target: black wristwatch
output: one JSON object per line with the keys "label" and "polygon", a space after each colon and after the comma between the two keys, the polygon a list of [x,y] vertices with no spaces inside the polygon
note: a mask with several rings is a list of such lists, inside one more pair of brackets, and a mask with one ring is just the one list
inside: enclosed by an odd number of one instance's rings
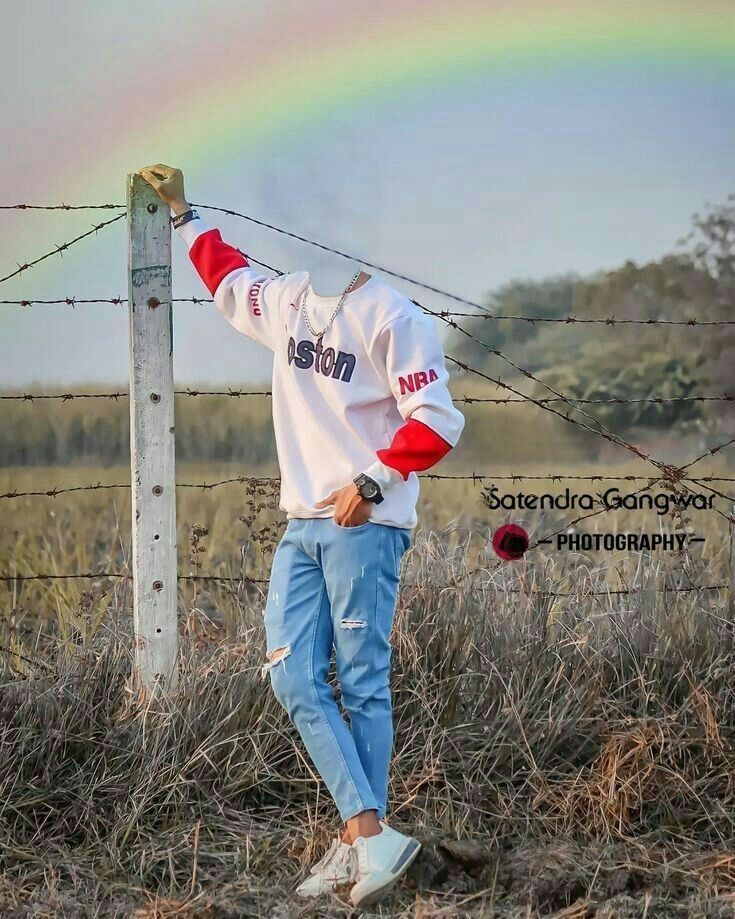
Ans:
{"label": "black wristwatch", "polygon": [[362,472],[353,480],[358,489],[358,492],[363,499],[370,501],[375,504],[380,504],[384,499],[381,492],[380,486],[371,478]]}

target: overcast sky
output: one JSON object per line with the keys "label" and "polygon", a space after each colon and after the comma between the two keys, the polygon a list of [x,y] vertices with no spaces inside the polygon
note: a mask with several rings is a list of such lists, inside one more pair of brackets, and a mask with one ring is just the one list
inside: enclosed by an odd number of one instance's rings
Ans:
{"label": "overcast sky", "polygon": [[[428,92],[395,86],[389,95],[313,115],[305,128],[258,142],[259,125],[248,119],[248,99],[270,89],[253,73],[240,88],[242,101],[228,117],[241,119],[242,147],[219,151],[215,124],[203,160],[171,129],[162,152],[146,143],[146,123],[173,97],[180,108],[182,136],[188,131],[186,97],[217,63],[222,23],[230,35],[242,33],[242,55],[248,54],[250,35],[284,32],[303,4],[287,2],[85,2],[4,4],[0,50],[2,145],[0,149],[0,203],[49,202],[48,195],[78,199],[88,173],[91,200],[123,200],[125,171],[187,150],[178,163],[187,174],[189,198],[242,210],[475,299],[510,279],[611,268],[628,259],[643,261],[669,251],[688,228],[692,212],[735,191],[731,153],[735,147],[735,81],[693,54],[691,66],[649,66],[642,60],[604,67],[571,61],[547,68],[489,76],[480,69],[462,81],[435,79]],[[1,306],[0,388],[127,380],[127,319],[124,307],[95,305],[75,308]],[[263,380],[269,374],[270,356],[232,330],[212,307],[182,305],[175,313],[175,371],[179,383],[210,382],[235,386]],[[2,299],[126,296],[125,225],[121,222],[1,287]],[[0,276],[89,227],[98,212],[36,214],[0,211]],[[277,267],[315,271],[325,287],[339,284],[346,267],[306,246],[228,218],[220,224],[226,239]],[[175,296],[202,295],[204,290],[178,247],[174,264]],[[299,68],[300,55],[289,50],[282,67]],[[301,46],[306,54],[320,39],[306,32]],[[421,17],[421,3],[402,3]],[[440,299],[421,294],[427,304],[438,307]],[[421,292],[397,283],[414,297]]]}

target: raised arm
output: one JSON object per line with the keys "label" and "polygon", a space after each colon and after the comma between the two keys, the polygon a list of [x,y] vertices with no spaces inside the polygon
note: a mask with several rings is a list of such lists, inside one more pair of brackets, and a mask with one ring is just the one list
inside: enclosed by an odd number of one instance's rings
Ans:
{"label": "raised arm", "polygon": [[190,219],[193,212],[185,197],[182,171],[160,164],[140,170],[142,177],[152,185],[162,199],[183,222],[177,228],[177,233],[187,244],[191,261],[213,298],[218,309],[236,330],[273,350],[277,347],[277,334],[281,304],[288,295],[293,276],[273,280],[267,278],[250,266],[245,256],[237,249],[224,242],[218,229],[207,227],[200,217]]}

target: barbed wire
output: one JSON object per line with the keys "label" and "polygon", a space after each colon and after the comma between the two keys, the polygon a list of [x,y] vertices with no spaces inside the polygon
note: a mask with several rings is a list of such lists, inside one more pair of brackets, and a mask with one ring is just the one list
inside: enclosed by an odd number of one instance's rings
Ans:
{"label": "barbed wire", "polygon": [[[665,397],[658,396],[635,398],[619,397],[615,396],[603,399],[587,399],[572,397],[565,398],[553,397],[540,397],[538,401],[542,403],[571,402],[578,404],[667,404],[685,402],[735,402],[735,397],[727,392],[720,395],[696,395]],[[78,399],[99,399],[116,400],[129,397],[129,391],[118,391],[105,393],[44,393],[0,394],[0,401],[16,401],[30,403],[43,400],[72,401]],[[203,390],[188,388],[184,390],[174,390],[174,395],[191,397],[206,396],[221,396],[233,398],[250,397],[272,397],[272,391],[268,390],[229,389],[225,390]],[[527,398],[496,398],[455,395],[453,401],[469,405],[476,403],[502,405],[529,405]]]}
{"label": "barbed wire", "polygon": [[114,217],[95,226],[90,230],[56,247],[52,250],[33,260],[23,264],[19,264],[18,269],[4,277],[0,278],[0,283],[8,280],[35,266],[46,259],[56,255],[61,255],[76,243],[98,232],[102,229],[124,218],[126,214],[122,213]]}
{"label": "barbed wire", "polygon": [[[562,592],[527,590],[519,587],[497,590],[498,593],[517,593],[549,597],[553,597],[626,595],[650,591],[666,593],[685,593],[699,591],[714,591],[727,590],[732,586],[728,583],[678,587],[665,585],[652,587],[631,588],[597,591],[584,591]],[[62,574],[51,573],[24,575],[16,574],[12,575],[0,574],[0,582],[13,582],[53,580],[94,580],[107,578],[132,581],[133,577],[132,573],[110,572],[82,572],[78,573]],[[270,578],[255,578],[243,575],[237,576],[205,575],[177,575],[177,581],[196,582],[251,584],[269,584]]]}
{"label": "barbed wire", "polygon": [[[0,576],[1,582],[56,580],[95,580],[100,579],[133,580],[133,574],[128,572],[106,572],[84,572],[64,574],[48,573],[27,575],[17,574],[10,575],[4,574]],[[265,584],[269,583],[269,579],[252,578],[244,575],[237,577],[222,577],[215,575],[177,575],[177,581],[235,581],[245,583]]]}
{"label": "barbed wire", "polygon": [[[544,543],[550,541],[556,536],[574,527],[581,522],[604,513],[609,513],[613,508],[604,504],[601,508],[585,513],[565,522],[561,527],[552,532],[536,538],[534,542],[529,544],[527,551],[537,548]],[[651,489],[658,480],[654,480],[634,491],[633,495],[637,496]]]}
{"label": "barbed wire", "polygon": [[[615,397],[592,399],[587,399],[572,397],[561,398],[557,397],[550,398],[540,397],[538,401],[542,403],[567,402],[572,402],[576,404],[661,404],[685,402],[735,401],[735,396],[723,392],[723,395],[711,396],[697,395],[666,397],[643,397],[637,398]],[[527,399],[473,397],[461,396],[454,399],[468,404],[478,403],[507,404],[528,404]]]}
{"label": "barbed wire", "polygon": [[[576,424],[626,449],[645,461],[660,469],[664,476],[670,471],[668,466],[644,453],[620,435],[612,431],[598,419],[576,406],[562,393],[558,391],[529,371],[519,365],[498,349],[491,348],[484,342],[474,336],[454,321],[432,310],[417,300],[412,300],[416,305],[426,313],[441,319],[465,336],[508,364],[528,379],[541,386],[588,418],[597,427],[593,428],[583,422],[564,414],[512,387],[495,380],[496,384],[500,385],[522,398],[535,403],[541,408],[556,414],[568,422]],[[405,275],[401,275],[323,244],[264,223],[241,213],[226,209],[203,205],[194,205],[203,209],[219,211],[248,220],[342,257],[357,261],[366,266],[410,282],[439,294],[465,303],[485,313],[489,312],[481,305],[435,287],[418,282]],[[465,363],[463,368],[469,372],[480,373]],[[446,356],[460,367],[456,359]]]}
{"label": "barbed wire", "polygon": [[[0,394],[0,401],[6,400],[11,401],[30,402],[48,400],[71,401],[78,399],[90,399],[117,400],[121,398],[129,398],[129,391],[119,391],[104,393],[74,393],[32,394],[28,393],[18,394]],[[254,396],[269,397],[273,394],[268,390],[199,390],[187,388],[186,390],[174,390],[174,395],[193,397],[200,396],[219,396],[240,397]]]}
{"label": "barbed wire", "polygon": [[213,211],[240,218],[259,226],[273,231],[279,234],[307,244],[311,246],[349,260],[387,275],[407,282],[426,290],[472,307],[484,313],[488,312],[486,307],[481,304],[459,296],[443,289],[426,283],[378,264],[292,232],[245,214],[232,210],[209,205],[191,204],[198,209]]}
{"label": "barbed wire", "polygon": [[578,317],[574,315],[568,315],[564,317],[539,317],[505,314],[482,314],[443,310],[438,314],[449,317],[479,319],[486,321],[517,321],[532,324],[541,323],[558,324],[569,326],[591,324],[613,327],[619,325],[672,326],[680,326],[685,327],[735,325],[735,320],[701,320],[694,317],[683,319],[650,318],[646,319],[609,317]]}
{"label": "barbed wire", "polygon": [[[526,377],[551,392],[552,394],[582,413],[598,427],[594,428],[553,409],[547,404],[542,403],[509,385],[493,379],[468,366],[466,363],[462,364],[447,355],[448,359],[452,360],[464,369],[482,376],[537,405],[544,410],[552,412],[570,423],[576,424],[632,452],[640,458],[657,466],[661,465],[619,435],[611,431],[600,421],[568,400],[564,395],[553,388],[530,372],[521,367],[497,349],[491,349],[486,344],[463,329],[455,322],[445,318],[444,321],[483,347],[490,353],[496,355]],[[413,302],[427,314],[442,318],[434,311],[415,300]],[[245,217],[244,215],[231,212],[235,216]],[[112,220],[118,219],[126,215],[122,214]],[[23,266],[18,270],[24,270],[27,266]],[[278,271],[271,266],[270,270]],[[321,244],[313,243],[321,248]],[[333,250],[337,254],[346,255]],[[433,289],[437,292],[442,293],[437,289]],[[210,208],[216,210],[224,209]],[[367,261],[362,263],[368,265]]]}
{"label": "barbed wire", "polygon": [[[61,488],[56,487],[32,491],[22,492],[15,490],[0,495],[0,499],[12,499],[28,497],[49,497],[54,498],[60,495],[78,492],[118,489],[131,489],[131,482],[121,483],[103,484],[99,483]],[[176,483],[177,488],[197,489],[204,491],[229,484],[246,484],[257,483],[265,485],[281,481],[276,477],[248,476],[238,476],[212,483]]]}
{"label": "barbed wire", "polygon": [[[735,515],[729,513],[725,513],[718,508],[713,504],[711,508],[714,512],[726,521],[730,527],[735,526]],[[715,495],[728,501],[731,509],[735,506],[735,497],[727,495],[709,486],[702,486],[708,491]],[[684,481],[680,480],[678,484],[682,487],[684,491],[693,496],[696,494]]]}
{"label": "barbed wire", "polygon": [[[373,262],[243,213],[231,209],[201,204],[191,204],[200,210],[208,210],[239,218],[287,237],[357,263],[431,292],[471,307],[480,312],[472,313],[452,311],[442,311],[441,315],[462,318],[478,318],[497,321],[519,321],[529,323],[557,323],[566,325],[599,324],[610,326],[629,324],[654,326],[665,325],[689,327],[704,326],[735,325],[735,320],[700,320],[695,317],[679,320],[652,318],[644,319],[609,317],[579,317],[573,314],[562,317],[538,317],[492,313],[485,305]],[[56,205],[40,205],[20,204],[0,206],[0,210],[52,210],[121,209],[125,212],[126,204],[74,205],[62,204]],[[256,264],[260,264],[280,275],[285,273],[239,251]],[[190,302],[208,302],[192,297]],[[26,301],[25,305],[30,305],[31,301]],[[126,215],[122,213],[116,219]]]}
{"label": "barbed wire", "polygon": [[[427,473],[420,473],[419,478],[453,480],[496,481],[559,481],[574,480],[595,482],[596,481],[643,481],[656,482],[660,480],[658,475],[645,476],[630,474],[613,475],[595,474],[561,474],[555,473],[543,474],[510,474],[496,475],[491,473],[483,474],[468,474],[458,475]],[[680,481],[691,481],[695,483],[706,482],[735,482],[735,477],[704,476],[696,478],[683,477]]]}
{"label": "barbed wire", "polygon": [[[597,474],[567,474],[563,473],[535,474],[506,474],[498,475],[489,473],[448,474],[428,473],[419,473],[418,478],[432,480],[459,481],[463,480],[475,483],[498,481],[520,482],[525,481],[542,481],[557,482],[566,481],[611,482],[615,481],[646,482],[653,485],[663,480],[660,475],[647,476],[630,474],[613,475]],[[92,491],[120,489],[130,489],[130,482],[123,483],[99,483],[73,486],[66,488],[53,487],[29,491],[21,491],[15,490],[0,494],[0,499],[14,499],[30,497],[46,497],[55,498],[64,494]],[[256,484],[274,486],[280,483],[280,476],[261,476],[240,475],[216,481],[193,483],[184,482],[176,483],[176,488],[206,491],[232,484]],[[706,483],[735,483],[735,477],[710,475],[694,477],[679,476],[677,482],[689,482],[706,487]],[[732,497],[709,487],[708,489],[725,500],[732,501]]]}
{"label": "barbed wire", "polygon": [[0,205],[0,210],[39,210],[48,211],[63,210],[67,211],[103,209],[126,209],[126,205],[122,204],[73,205],[62,203],[58,205],[34,205],[28,204]]}
{"label": "barbed wire", "polygon": [[65,297],[64,298],[52,299],[47,300],[39,299],[0,300],[0,305],[17,305],[23,307],[29,307],[35,305],[68,305],[73,307],[78,304],[111,304],[120,305],[128,303],[128,299],[122,297],[100,298],[91,298]]}
{"label": "barbed wire", "polygon": [[706,450],[698,456],[688,462],[684,465],[677,468],[682,472],[709,456],[714,455],[729,446],[735,443],[735,436],[727,441]]}
{"label": "barbed wire", "polygon": [[[693,317],[682,319],[651,318],[645,319],[610,317],[579,317],[570,315],[563,317],[539,317],[505,314],[472,313],[448,310],[440,310],[435,312],[439,318],[448,317],[503,321],[516,321],[531,324],[539,323],[558,324],[566,327],[589,324],[597,324],[612,327],[619,325],[702,327],[735,325],[735,320],[704,320]],[[127,298],[120,297],[92,298],[64,297],[50,300],[38,299],[0,300],[0,305],[14,305],[25,307],[36,305],[68,305],[73,307],[77,304],[109,304],[120,305],[127,304]],[[186,303],[201,305],[215,302],[213,298],[191,296],[174,298],[170,301],[161,302]],[[238,249],[240,253],[250,261],[272,271],[279,276],[283,276],[283,272]]]}
{"label": "barbed wire", "polygon": [[[613,443],[617,444],[657,467],[661,467],[661,463],[644,453],[620,435],[612,431],[603,423],[588,412],[571,402],[568,397],[531,372],[522,367],[497,348],[493,348],[464,329],[455,321],[444,318],[443,321],[469,339],[479,345],[488,353],[498,357],[523,376],[545,389],[580,413],[594,424],[594,428],[553,409],[548,405],[512,387],[497,380],[495,382],[516,395],[533,402],[541,408],[554,413],[568,422],[577,424]],[[411,301],[427,314],[437,317],[437,313],[416,300]],[[479,374],[479,372],[465,363],[464,369]],[[458,362],[447,355],[448,359]]]}
{"label": "barbed wire", "polygon": [[131,485],[128,483],[102,484],[102,483],[82,485],[65,488],[59,488],[55,487],[31,491],[21,492],[14,490],[0,495],[0,500],[4,499],[8,500],[12,499],[30,497],[49,497],[54,498],[60,495],[78,492],[84,492],[101,490],[124,489],[130,489]]}
{"label": "barbed wire", "polygon": [[[389,276],[405,281],[415,286],[479,310],[479,314],[456,314],[470,318],[481,318],[491,320],[511,319],[526,322],[547,321],[541,317],[507,316],[492,313],[487,307],[480,303],[396,271],[312,239],[234,210],[209,205],[193,204],[198,209],[213,211],[240,218],[254,224],[319,249],[360,264]],[[655,325],[680,325],[684,326],[705,325],[726,325],[735,324],[735,320],[699,321],[692,318],[685,320],[628,320],[628,324]],[[610,326],[625,322],[614,317],[597,318],[585,320],[574,316],[568,316],[563,318],[550,318],[548,321],[563,323],[567,325],[588,323],[603,324]]]}
{"label": "barbed wire", "polygon": [[[447,354],[447,359],[464,371],[474,374],[514,394],[520,398],[491,399],[484,397],[462,397],[460,401],[470,404],[474,402],[505,404],[531,403],[628,450],[658,469],[659,477],[632,477],[637,481],[649,481],[640,491],[648,490],[658,482],[671,481],[684,481],[684,471],[706,457],[714,454],[735,442],[735,438],[708,450],[681,466],[673,466],[654,459],[640,450],[579,406],[593,404],[657,403],[695,401],[732,401],[732,397],[726,393],[721,396],[652,397],[635,399],[612,397],[604,399],[575,399],[559,392],[508,357],[498,349],[492,348],[460,326],[453,318],[511,319],[528,322],[551,321],[569,325],[593,323],[611,326],[618,324],[655,325],[716,325],[735,324],[735,320],[698,321],[694,317],[688,320],[618,319],[611,317],[600,319],[587,319],[574,316],[560,317],[536,317],[508,316],[492,313],[480,304],[406,275],[233,210],[205,205],[195,205],[202,209],[211,210],[241,218],[312,246],[358,263],[478,310],[480,314],[453,312],[448,310],[434,311],[417,301],[413,301],[422,311],[439,319],[511,366],[517,372],[552,393],[553,398],[535,398]],[[54,254],[61,254],[73,244],[125,216],[124,212],[33,261],[19,266],[18,270],[0,280],[8,280]],[[130,488],[129,484],[97,485],[91,485],[24,493],[10,492],[0,497],[7,498],[42,495],[53,497],[63,493],[113,488]],[[179,487],[208,489],[236,482],[242,483],[256,480],[274,482],[278,479],[239,476],[217,483],[183,484]],[[88,208],[111,208],[115,205],[62,205],[49,206],[18,205],[2,207],[8,209],[70,210]],[[596,428],[549,406],[553,402],[563,402],[589,419]],[[107,302],[119,304],[125,302],[122,298],[93,301],[66,298],[62,301],[6,301],[28,306],[35,302],[61,302],[72,306],[82,302]],[[61,394],[53,396],[41,395],[37,398],[103,398],[118,399],[123,393],[105,394]],[[610,509],[604,508],[582,516],[566,524],[565,528]],[[249,260],[279,274],[283,272],[248,255]],[[212,395],[246,395],[241,391],[207,391]],[[20,396],[1,397],[33,402],[34,397],[24,394]],[[189,396],[204,394],[201,390],[185,390],[176,393]],[[188,576],[195,580],[217,580],[215,576]],[[179,302],[209,302],[198,298],[180,298]],[[603,477],[589,477],[590,481],[601,481]],[[542,478],[552,480],[561,477],[549,475]],[[510,476],[513,481],[520,481],[522,476]],[[708,489],[725,498],[730,498],[713,489]],[[464,476],[478,481],[479,476]],[[440,478],[429,473],[428,478]],[[90,574],[69,577],[94,576]],[[733,519],[722,514],[728,521]],[[120,575],[99,575],[93,577]]]}
{"label": "barbed wire", "polygon": [[498,387],[508,391],[563,419],[568,423],[576,425],[613,443],[623,446],[640,458],[657,466],[657,462],[632,445],[618,439],[612,433],[594,428],[587,424],[543,403],[537,398],[526,394],[507,383],[484,372],[472,367],[466,363],[446,353],[445,358],[461,369],[493,383]]}

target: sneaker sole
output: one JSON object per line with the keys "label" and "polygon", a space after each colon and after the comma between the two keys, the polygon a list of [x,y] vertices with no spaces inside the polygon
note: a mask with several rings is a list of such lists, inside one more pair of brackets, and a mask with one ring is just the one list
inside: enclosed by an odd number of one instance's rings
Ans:
{"label": "sneaker sole", "polygon": [[349,897],[354,907],[359,907],[369,905],[374,903],[381,899],[390,889],[406,872],[421,850],[421,843],[414,839],[410,839],[397,856],[392,869],[388,872],[369,881],[360,882],[353,887]]}
{"label": "sneaker sole", "polygon": [[295,895],[301,899],[305,900],[319,898],[333,893],[338,888],[345,887],[351,883],[352,878],[344,878],[317,892],[309,892],[303,891],[299,888],[296,888]]}

